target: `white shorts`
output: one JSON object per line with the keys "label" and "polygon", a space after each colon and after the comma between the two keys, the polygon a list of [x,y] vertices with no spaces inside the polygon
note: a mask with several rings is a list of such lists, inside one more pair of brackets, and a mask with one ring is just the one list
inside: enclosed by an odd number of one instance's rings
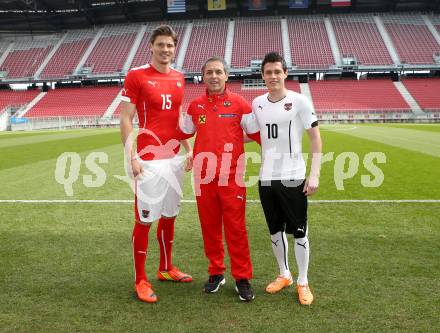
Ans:
{"label": "white shorts", "polygon": [[183,183],[184,165],[186,158],[184,155],[177,155],[170,159],[155,160],[149,161],[140,161],[144,170],[141,178],[137,180],[135,185],[136,189],[135,200],[135,216],[137,221],[144,223],[150,223],[159,219],[161,216],[170,217],[176,216],[179,212],[180,204],[183,194],[182,187]]}

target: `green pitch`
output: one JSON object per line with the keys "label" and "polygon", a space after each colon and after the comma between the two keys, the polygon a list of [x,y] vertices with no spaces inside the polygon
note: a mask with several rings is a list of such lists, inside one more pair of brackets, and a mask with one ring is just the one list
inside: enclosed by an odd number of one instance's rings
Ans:
{"label": "green pitch", "polygon": [[[194,276],[192,284],[159,283],[155,278],[158,261],[158,247],[155,238],[155,227],[151,229],[147,272],[160,299],[157,304],[145,304],[136,300],[132,287],[131,233],[133,221],[132,204],[123,202],[105,203],[5,202],[8,200],[132,200],[133,194],[124,179],[123,153],[118,131],[113,129],[11,133],[0,133],[0,332],[122,332],[126,331],[153,332],[386,332],[439,332],[440,284],[440,125],[324,125],[320,128],[328,161],[323,164],[319,193],[312,198],[309,212],[311,255],[309,281],[316,298],[312,307],[300,307],[293,287],[274,295],[265,294],[264,287],[278,272],[259,202],[249,202],[247,208],[248,229],[254,268],[253,284],[257,298],[247,305],[239,301],[233,289],[233,280],[227,271],[227,283],[217,294],[205,295],[201,290],[208,275],[195,203],[185,201],[177,221],[173,263]],[[186,174],[184,199],[192,200],[191,176]],[[248,162],[247,179],[258,174],[259,165]],[[289,238],[291,250],[289,255],[291,270],[296,273],[292,240]],[[248,188],[248,200],[258,199],[256,187]],[[100,170],[85,163],[95,155]],[[64,164],[56,159],[65,152],[71,153]],[[382,200],[386,202],[345,202],[340,200]],[[247,151],[259,151],[258,145],[247,144]],[[66,186],[71,189],[72,196],[66,195]],[[75,173],[75,159],[81,162]],[[420,200],[412,202],[399,202],[394,200]]]}

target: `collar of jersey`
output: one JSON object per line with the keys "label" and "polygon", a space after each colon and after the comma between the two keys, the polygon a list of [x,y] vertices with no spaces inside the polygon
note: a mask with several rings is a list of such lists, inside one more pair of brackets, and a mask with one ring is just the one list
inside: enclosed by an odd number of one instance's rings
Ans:
{"label": "collar of jersey", "polygon": [[267,99],[270,103],[275,104],[281,101],[287,97],[287,92],[286,95],[285,95],[280,99],[276,101],[271,101],[269,98],[269,94],[267,95]]}
{"label": "collar of jersey", "polygon": [[170,65],[170,71],[167,73],[165,73],[161,72],[154,67],[152,63],[148,64],[150,65],[149,68],[150,68],[156,73],[162,75],[170,75],[173,71],[173,69]]}
{"label": "collar of jersey", "polygon": [[208,90],[207,88],[206,90],[206,96],[208,100],[211,99],[210,101],[215,101],[222,100],[228,97],[229,89],[225,87],[224,93],[220,94],[209,95]]}

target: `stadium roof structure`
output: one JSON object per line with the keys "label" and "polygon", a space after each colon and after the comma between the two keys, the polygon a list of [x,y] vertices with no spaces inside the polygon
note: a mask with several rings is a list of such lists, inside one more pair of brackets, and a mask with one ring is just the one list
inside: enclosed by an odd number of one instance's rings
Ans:
{"label": "stadium roof structure", "polygon": [[267,11],[249,11],[247,5],[248,1],[226,0],[227,6],[226,11],[208,11],[206,0],[186,0],[186,13],[167,14],[167,0],[0,0],[0,31],[6,32],[19,31],[27,32],[40,31],[59,31],[67,29],[84,28],[116,23],[139,22],[179,19],[197,19],[209,17],[222,17],[275,15],[294,14],[340,12],[360,12],[407,11],[427,11],[440,12],[440,0],[351,0],[352,7],[332,8],[329,0],[310,0],[308,9],[289,9],[287,0],[267,0]]}

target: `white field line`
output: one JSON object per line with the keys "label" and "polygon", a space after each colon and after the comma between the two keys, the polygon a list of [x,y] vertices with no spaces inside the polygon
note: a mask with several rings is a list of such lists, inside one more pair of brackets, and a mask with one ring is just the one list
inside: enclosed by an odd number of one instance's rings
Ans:
{"label": "white field line", "polygon": [[[133,199],[129,200],[121,200],[117,199],[113,200],[79,200],[75,199],[65,200],[28,200],[17,199],[13,200],[0,200],[0,203],[55,203],[59,204],[70,203],[99,203],[132,203],[135,201]],[[368,203],[440,203],[440,200],[432,200],[430,199],[424,200],[372,200],[354,199],[356,200],[309,200],[309,203]],[[181,201],[184,203],[195,203],[197,200],[189,200],[185,199]],[[247,203],[259,203],[261,200],[247,200]]]}

